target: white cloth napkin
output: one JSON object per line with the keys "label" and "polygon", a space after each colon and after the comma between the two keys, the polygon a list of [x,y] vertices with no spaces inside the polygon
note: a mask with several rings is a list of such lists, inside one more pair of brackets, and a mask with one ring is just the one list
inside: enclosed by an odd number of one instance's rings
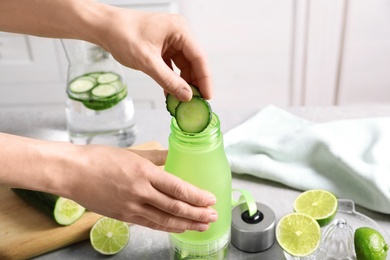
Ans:
{"label": "white cloth napkin", "polygon": [[337,197],[352,199],[357,204],[375,211],[390,214],[390,117],[343,120],[321,123],[313,123],[293,115],[277,107],[271,106],[262,110],[242,124],[224,134],[225,150],[233,173],[243,173],[285,184],[286,185],[300,190],[317,189],[323,189],[333,192]]}

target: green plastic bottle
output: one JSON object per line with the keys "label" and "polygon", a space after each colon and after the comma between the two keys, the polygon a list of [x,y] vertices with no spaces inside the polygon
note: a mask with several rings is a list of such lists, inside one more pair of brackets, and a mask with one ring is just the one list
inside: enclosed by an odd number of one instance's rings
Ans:
{"label": "green plastic bottle", "polygon": [[177,260],[182,259],[194,259],[205,258],[215,260],[222,260],[227,258],[228,245],[230,240],[231,212],[231,172],[224,149],[223,140],[223,136],[220,130],[220,122],[218,116],[213,113],[211,122],[207,128],[200,133],[192,134],[185,133],[181,131],[176,122],[175,118],[172,118],[171,125],[171,133],[169,137],[169,145],[168,156],[166,161],[165,170],[202,189],[212,192],[217,197],[217,203],[213,207],[218,211],[218,219],[215,223],[211,223],[209,228],[206,232],[189,231],[179,234],[170,234],[171,252],[171,259]]}

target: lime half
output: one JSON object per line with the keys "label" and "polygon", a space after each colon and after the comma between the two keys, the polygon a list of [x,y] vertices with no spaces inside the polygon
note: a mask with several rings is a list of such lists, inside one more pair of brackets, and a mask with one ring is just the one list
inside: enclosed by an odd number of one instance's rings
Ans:
{"label": "lime half", "polygon": [[358,260],[387,260],[387,251],[389,250],[389,246],[386,242],[381,234],[376,230],[372,228],[366,227],[362,227],[355,230],[354,239],[354,243],[356,255]]}
{"label": "lime half", "polygon": [[334,218],[337,212],[338,206],[338,202],[336,197],[331,193],[327,191],[314,189],[315,190],[309,190],[302,193],[295,199],[294,204],[294,211],[299,213],[303,213],[307,214],[316,219],[320,226],[323,227],[329,224]]}
{"label": "lime half", "polygon": [[121,251],[128,243],[130,237],[129,228],[128,224],[124,222],[107,217],[103,217],[97,221],[90,231],[90,240],[92,245],[95,250],[102,254],[107,255],[112,255],[117,253]]}
{"label": "lime half", "polygon": [[321,229],[317,221],[309,215],[300,213],[291,213],[281,218],[281,219],[278,223],[276,229],[276,237],[277,241],[283,250],[292,256],[296,256],[300,257],[307,256],[315,252],[318,248],[320,244],[321,238]]}

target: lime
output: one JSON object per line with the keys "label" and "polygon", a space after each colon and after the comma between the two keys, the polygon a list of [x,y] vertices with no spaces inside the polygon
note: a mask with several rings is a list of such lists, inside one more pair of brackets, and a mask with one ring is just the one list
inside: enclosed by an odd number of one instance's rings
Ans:
{"label": "lime", "polygon": [[121,251],[128,243],[130,235],[129,231],[129,227],[127,223],[114,219],[106,217],[102,217],[95,223],[90,232],[90,240],[92,245],[94,249],[102,254],[107,255],[112,255],[117,253]]}
{"label": "lime", "polygon": [[372,228],[366,227],[362,227],[355,230],[354,236],[354,243],[357,260],[387,260],[387,252],[390,246],[386,242],[381,234],[376,230]]}
{"label": "lime", "polygon": [[295,199],[294,204],[294,211],[300,213],[304,213],[309,215],[316,219],[320,226],[323,227],[329,224],[334,218],[337,212],[338,206],[338,202],[336,197],[331,193],[327,191],[314,189],[315,190],[309,190],[302,193]]}
{"label": "lime", "polygon": [[276,229],[276,237],[277,241],[283,250],[292,256],[296,256],[300,257],[307,256],[315,252],[320,245],[321,237],[321,229],[317,221],[309,215],[300,213],[291,213],[281,218],[281,219],[278,223]]}

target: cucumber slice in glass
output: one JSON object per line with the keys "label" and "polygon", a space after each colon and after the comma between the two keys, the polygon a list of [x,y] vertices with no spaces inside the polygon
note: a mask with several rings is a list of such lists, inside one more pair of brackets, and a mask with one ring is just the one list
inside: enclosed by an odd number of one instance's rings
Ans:
{"label": "cucumber slice in glass", "polygon": [[127,95],[127,89],[125,86],[122,90],[115,94],[107,98],[103,98],[99,99],[100,98],[86,100],[82,101],[84,105],[85,106],[90,109],[98,111],[99,110],[104,110],[110,108],[114,106],[124,99]]}
{"label": "cucumber slice in glass", "polygon": [[125,84],[121,81],[121,77],[117,74],[112,72],[91,72],[75,78],[68,86],[67,93],[69,98],[78,101],[82,102],[84,106],[92,110],[102,110],[107,109],[114,106],[126,97],[127,93],[127,88]]}
{"label": "cucumber slice in glass", "polygon": [[106,72],[108,73],[104,73],[97,77],[97,82],[100,84],[105,84],[110,83],[116,81],[120,79],[120,76],[117,74],[110,72]]}
{"label": "cucumber slice in glass", "polygon": [[85,75],[87,76],[95,78],[95,80],[96,80],[98,76],[102,75],[104,72],[93,72]]}
{"label": "cucumber slice in glass", "polygon": [[116,94],[118,91],[117,87],[111,84],[103,84],[96,86],[91,92],[92,95],[99,98],[107,98]]}
{"label": "cucumber slice in glass", "polygon": [[95,83],[93,78],[87,77],[81,77],[77,78],[69,84],[69,90],[74,93],[83,93],[88,91],[95,87],[96,83]]}

